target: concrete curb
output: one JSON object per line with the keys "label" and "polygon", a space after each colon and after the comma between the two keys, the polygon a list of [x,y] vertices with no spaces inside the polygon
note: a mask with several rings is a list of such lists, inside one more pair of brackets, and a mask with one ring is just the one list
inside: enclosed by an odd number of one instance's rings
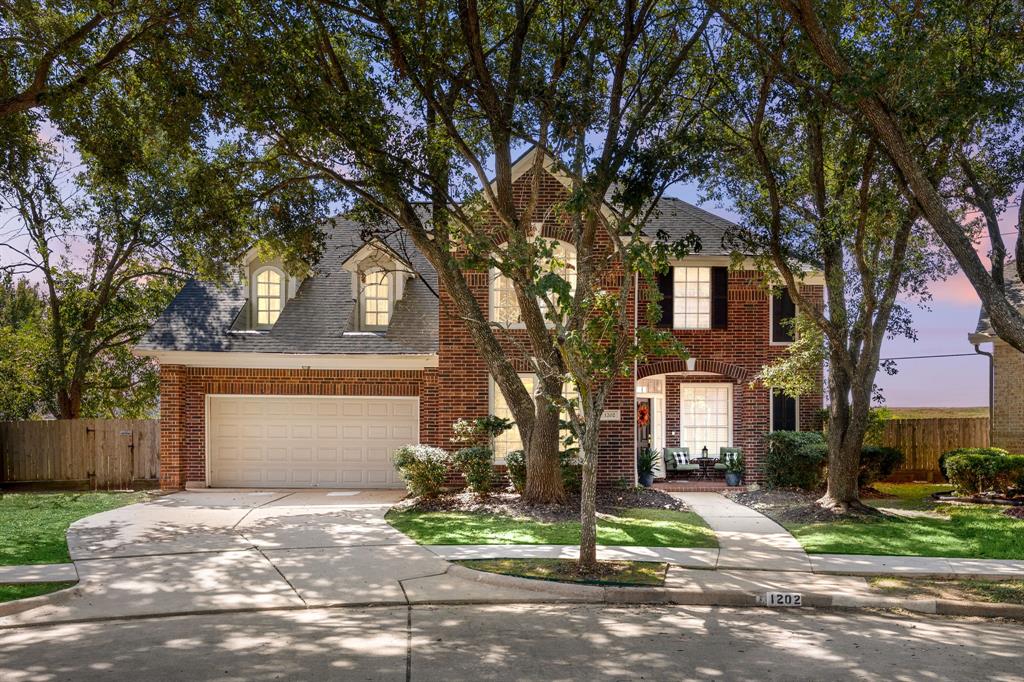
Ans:
{"label": "concrete curb", "polygon": [[[498,587],[541,592],[577,602],[634,605],[666,604],[700,606],[755,607],[769,608],[759,601],[761,594],[742,590],[696,590],[660,587],[622,587],[570,584],[484,572],[453,564],[447,573],[460,578]],[[849,595],[826,593],[802,592],[802,599],[804,608],[905,610],[918,613],[951,616],[975,616],[1024,620],[1024,605],[962,601],[929,598],[921,599],[890,597],[879,595]]]}
{"label": "concrete curb", "polygon": [[0,603],[0,617],[12,615],[47,605],[58,605],[77,593],[75,591],[80,589],[80,585],[76,584],[66,588],[49,593],[41,595]]}

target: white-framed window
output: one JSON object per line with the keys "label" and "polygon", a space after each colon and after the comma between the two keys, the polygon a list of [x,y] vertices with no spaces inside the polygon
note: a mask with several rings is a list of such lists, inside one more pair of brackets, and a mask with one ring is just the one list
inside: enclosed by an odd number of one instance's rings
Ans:
{"label": "white-framed window", "polygon": [[718,456],[721,447],[732,447],[732,421],[733,405],[731,384],[680,384],[680,432],[681,446],[688,447],[691,454],[700,454],[705,446],[710,456]]}
{"label": "white-framed window", "polygon": [[255,326],[260,329],[266,329],[272,327],[276,322],[284,305],[285,289],[285,278],[281,271],[273,267],[266,267],[257,271],[254,278]]}
{"label": "white-framed window", "polygon": [[389,323],[392,309],[391,300],[391,277],[388,272],[380,268],[371,268],[363,272],[363,280],[360,292],[361,326],[367,330],[375,330],[386,329]]}
{"label": "white-framed window", "polygon": [[[493,267],[490,273],[490,320],[505,326],[513,327],[522,325],[522,319],[512,280]],[[575,248],[569,243],[553,240],[551,256],[549,260],[549,271],[557,274],[567,281],[570,287],[570,291],[575,292],[577,276],[577,258]],[[547,306],[542,301],[541,310],[543,314]]]}
{"label": "white-framed window", "polygon": [[[503,463],[508,452],[523,449],[522,439],[517,426],[513,425],[510,429],[501,434],[495,439],[494,452],[496,463]],[[495,416],[515,421],[503,394],[492,378],[489,378],[490,394],[490,413]],[[528,392],[532,395],[536,395],[537,387],[536,376],[532,374],[519,374],[520,378]],[[569,400],[578,396],[575,387],[569,384],[563,384],[562,395]],[[569,434],[566,430],[559,433],[560,443]]]}
{"label": "white-framed window", "polygon": [[711,268],[698,266],[680,266],[674,268],[673,297],[673,329],[711,329]]}

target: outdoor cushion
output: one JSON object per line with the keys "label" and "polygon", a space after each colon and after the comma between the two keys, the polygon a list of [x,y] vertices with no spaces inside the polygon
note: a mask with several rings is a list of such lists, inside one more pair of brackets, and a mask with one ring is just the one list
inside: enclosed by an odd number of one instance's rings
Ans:
{"label": "outdoor cushion", "polygon": [[720,447],[719,460],[713,467],[717,470],[727,470],[727,463],[737,457],[741,456],[742,452],[742,448],[734,447]]}
{"label": "outdoor cushion", "polygon": [[688,462],[689,453],[688,448],[678,447],[676,448],[665,448],[663,457],[665,462],[666,471],[694,471],[699,469],[699,465]]}

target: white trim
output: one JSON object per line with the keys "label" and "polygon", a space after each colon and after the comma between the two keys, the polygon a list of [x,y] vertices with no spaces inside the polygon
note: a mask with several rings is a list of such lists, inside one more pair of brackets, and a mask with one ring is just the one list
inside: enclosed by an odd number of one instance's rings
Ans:
{"label": "white trim", "polygon": [[[690,386],[713,388],[726,388],[728,391],[728,445],[725,447],[734,447],[734,395],[733,384],[724,382],[719,383],[701,382],[681,382],[679,385],[679,395],[680,399],[679,406],[678,422],[679,426],[679,447],[684,447],[683,405],[682,396],[682,392],[685,387]],[[708,452],[709,456],[716,453]],[[691,455],[697,454],[691,451]]]}
{"label": "white trim", "polygon": [[[712,268],[706,265],[684,264],[686,265],[674,266],[670,271],[672,275],[672,299],[673,310],[671,330],[690,331],[705,331],[713,329],[713,309],[714,293],[712,289],[713,285]],[[676,326],[677,314],[677,307],[680,297],[677,291],[677,287],[680,283],[678,279],[679,270],[708,270],[708,293],[707,297],[708,309],[708,323],[707,327]],[[694,300],[703,300],[699,295]],[[684,300],[692,297],[682,296]],[[682,316],[688,315],[684,310]]]}
{"label": "white trim", "polygon": [[[281,267],[269,264],[258,267],[253,273],[250,284],[251,318],[250,328],[254,330],[265,331],[272,329],[277,320],[283,312],[288,299],[288,276]],[[279,303],[278,316],[272,324],[259,324],[259,306],[260,302],[259,289],[259,276],[266,271],[272,271],[278,274],[279,280]],[[271,301],[273,297],[262,297]]]}
{"label": "white trim", "polygon": [[[774,389],[768,389],[769,397],[769,433],[775,432],[774,425]],[[798,396],[794,398],[795,403],[795,431],[800,431],[800,397]]]}
{"label": "white trim", "polygon": [[438,354],[298,354],[276,353],[237,352],[161,351],[134,348],[132,353],[138,357],[150,357],[163,365],[180,365],[198,367],[221,368],[309,369],[415,370],[438,366]]}
{"label": "white trim", "polygon": [[396,400],[416,400],[416,429],[415,442],[419,444],[420,438],[421,405],[419,396],[363,396],[331,395],[311,395],[249,394],[207,393],[204,397],[204,449],[205,471],[205,484],[206,488],[211,488],[211,463],[209,419],[211,399],[216,398],[247,398],[251,399],[268,398],[321,399]]}
{"label": "white trim", "polygon": [[[770,291],[768,296],[769,302],[768,329],[768,334],[769,346],[776,346],[783,347],[792,345],[795,341],[774,341],[773,329],[774,307],[774,301],[775,297]],[[799,311],[799,307],[794,300],[794,320]],[[787,289],[784,286],[782,290]]]}

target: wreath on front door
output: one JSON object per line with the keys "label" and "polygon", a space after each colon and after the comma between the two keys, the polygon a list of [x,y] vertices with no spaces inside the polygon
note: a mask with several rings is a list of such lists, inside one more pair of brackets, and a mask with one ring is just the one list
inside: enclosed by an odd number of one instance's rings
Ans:
{"label": "wreath on front door", "polygon": [[650,409],[649,404],[643,403],[638,406],[637,413],[637,422],[639,426],[643,427],[648,425],[650,421]]}

